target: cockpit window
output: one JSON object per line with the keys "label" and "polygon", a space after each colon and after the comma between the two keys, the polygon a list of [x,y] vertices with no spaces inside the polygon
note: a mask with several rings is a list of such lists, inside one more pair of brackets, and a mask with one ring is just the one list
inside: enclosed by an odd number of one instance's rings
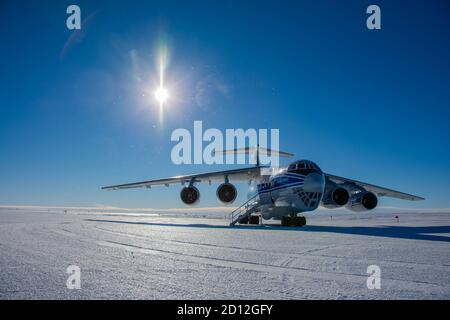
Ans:
{"label": "cockpit window", "polygon": [[302,161],[297,161],[293,163],[291,163],[288,167],[288,171],[291,172],[306,175],[312,172],[322,173],[321,169],[314,163],[310,161],[306,160],[300,160]]}

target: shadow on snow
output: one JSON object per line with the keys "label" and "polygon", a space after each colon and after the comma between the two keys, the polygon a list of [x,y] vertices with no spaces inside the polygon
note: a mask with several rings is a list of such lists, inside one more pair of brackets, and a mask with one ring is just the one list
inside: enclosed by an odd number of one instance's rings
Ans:
{"label": "shadow on snow", "polygon": [[85,221],[122,224],[141,225],[153,226],[172,227],[197,228],[228,229],[239,229],[285,231],[334,233],[356,235],[407,239],[437,241],[450,242],[450,237],[433,234],[450,233],[450,226],[424,226],[420,227],[408,226],[375,226],[371,227],[357,226],[343,227],[345,226],[317,226],[309,225],[302,227],[282,227],[279,225],[249,225],[231,226],[219,225],[197,224],[182,224],[170,223],[142,222],[115,220],[91,219],[85,219]]}

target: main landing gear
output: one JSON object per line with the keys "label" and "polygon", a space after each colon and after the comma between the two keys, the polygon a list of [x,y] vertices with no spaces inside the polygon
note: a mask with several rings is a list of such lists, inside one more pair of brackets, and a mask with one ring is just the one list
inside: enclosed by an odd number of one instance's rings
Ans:
{"label": "main landing gear", "polygon": [[258,225],[260,224],[260,216],[258,215],[248,215],[250,216],[243,217],[239,222],[239,224],[243,224]]}
{"label": "main landing gear", "polygon": [[283,216],[281,220],[281,223],[283,227],[303,227],[305,224],[306,226],[306,218],[303,216],[293,216],[295,217],[287,216]]}

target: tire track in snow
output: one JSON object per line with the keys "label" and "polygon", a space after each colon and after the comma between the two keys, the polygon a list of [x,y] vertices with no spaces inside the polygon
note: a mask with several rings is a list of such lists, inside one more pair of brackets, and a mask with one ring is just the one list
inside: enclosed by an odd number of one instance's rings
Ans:
{"label": "tire track in snow", "polygon": [[[104,246],[136,252],[144,254],[157,255],[171,259],[202,264],[206,264],[221,267],[261,272],[284,275],[287,274],[295,276],[337,282],[343,282],[357,284],[361,285],[361,288],[366,288],[367,275],[341,273],[319,272],[310,270],[305,268],[291,267],[286,267],[250,262],[225,259],[214,257],[208,257],[174,252],[167,250],[163,250],[151,248],[147,248],[130,244],[111,241],[97,241],[98,245]],[[413,281],[399,280],[383,278],[383,286],[392,289],[400,288],[413,291],[427,291],[432,287],[435,289],[440,289],[445,292],[446,288],[439,285],[417,281]]]}

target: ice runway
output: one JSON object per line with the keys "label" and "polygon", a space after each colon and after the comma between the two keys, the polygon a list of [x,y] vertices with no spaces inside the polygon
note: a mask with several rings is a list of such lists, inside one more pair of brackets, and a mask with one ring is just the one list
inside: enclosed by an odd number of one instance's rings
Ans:
{"label": "ice runway", "polygon": [[[450,299],[450,213],[401,213],[399,222],[394,218],[395,214],[358,214],[327,216],[308,217],[308,226],[302,228],[284,228],[272,225],[259,227],[249,226],[228,227],[225,219],[179,217],[100,213],[75,210],[64,211],[55,209],[44,210],[0,208],[0,299],[321,299]],[[65,286],[69,275],[65,271],[70,264],[81,267],[81,290],[70,290]],[[381,270],[381,289],[368,290],[366,283],[368,265],[378,265]]]}

